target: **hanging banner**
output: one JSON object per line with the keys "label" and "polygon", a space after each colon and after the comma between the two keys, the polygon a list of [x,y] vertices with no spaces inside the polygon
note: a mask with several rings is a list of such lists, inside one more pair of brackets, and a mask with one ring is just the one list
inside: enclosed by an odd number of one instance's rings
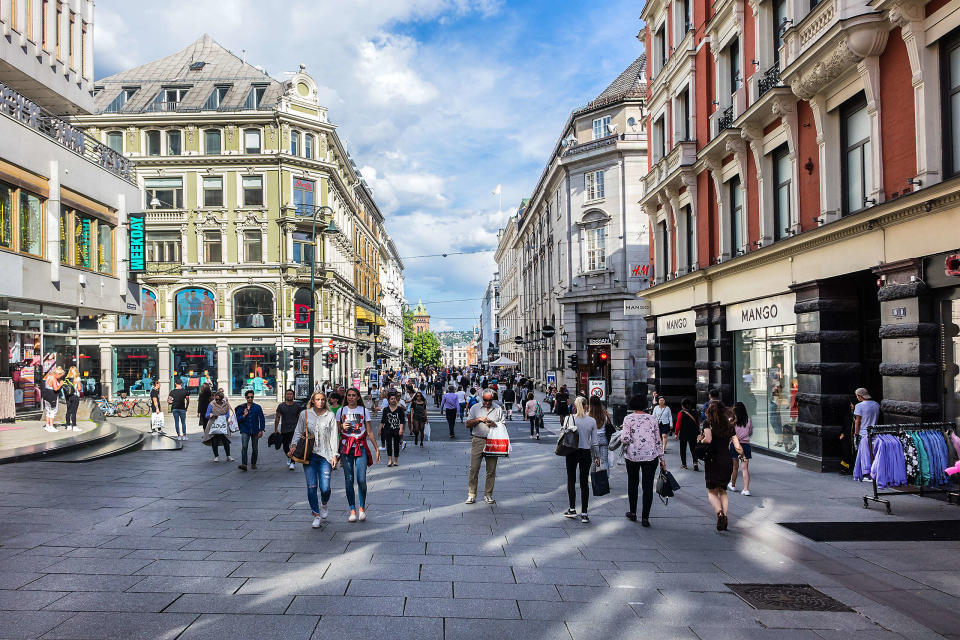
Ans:
{"label": "hanging banner", "polygon": [[145,271],[145,239],[144,216],[143,212],[129,213],[128,230],[128,271],[132,274],[141,273]]}

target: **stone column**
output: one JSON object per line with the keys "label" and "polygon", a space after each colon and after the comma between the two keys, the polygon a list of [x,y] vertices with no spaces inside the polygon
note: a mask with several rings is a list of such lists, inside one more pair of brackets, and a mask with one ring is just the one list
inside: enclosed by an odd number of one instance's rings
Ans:
{"label": "stone column", "polygon": [[725,307],[716,303],[710,303],[693,307],[696,314],[696,340],[695,344],[697,356],[695,367],[697,374],[697,402],[701,405],[707,403],[709,390],[715,388],[720,390],[722,401],[730,407],[734,403],[734,397],[732,379],[732,350],[731,341],[726,331],[725,320]]}
{"label": "stone column", "polygon": [[228,341],[225,337],[216,339],[217,357],[217,387],[225,389],[226,396],[229,396],[232,389],[228,348]]}
{"label": "stone column", "polygon": [[[158,366],[157,377],[160,384],[169,391],[172,390],[171,371],[171,358],[170,345],[168,339],[162,339],[157,341]],[[161,391],[161,400],[165,402],[166,397]]]}
{"label": "stone column", "polygon": [[880,365],[880,372],[883,377],[882,410],[881,416],[884,423],[936,421],[940,415],[938,379],[938,326],[934,301],[928,286],[921,280],[923,264],[922,257],[886,264],[875,268],[874,272],[886,280],[878,292],[881,308],[881,332],[883,360]]}
{"label": "stone column", "polygon": [[645,317],[646,329],[646,343],[645,347],[646,361],[646,378],[648,405],[652,403],[652,392],[656,389],[659,382],[659,370],[656,355],[656,318],[652,316]]}
{"label": "stone column", "polygon": [[859,384],[861,370],[860,355],[860,332],[856,284],[852,279],[840,278],[802,283],[791,287],[796,294],[795,311],[797,318],[797,357],[798,391],[797,395],[798,413],[797,429],[799,442],[797,466],[814,471],[834,471],[839,469],[840,456],[839,437],[849,418],[849,405],[854,390]]}

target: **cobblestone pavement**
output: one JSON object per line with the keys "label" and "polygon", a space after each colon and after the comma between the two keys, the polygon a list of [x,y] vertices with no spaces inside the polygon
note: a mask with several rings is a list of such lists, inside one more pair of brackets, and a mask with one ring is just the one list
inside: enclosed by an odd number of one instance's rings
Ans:
{"label": "cobblestone pavement", "polygon": [[[731,531],[717,534],[700,475],[680,470],[676,445],[671,443],[670,464],[684,488],[667,507],[655,500],[651,529],[626,521],[625,478],[622,468],[613,472],[611,494],[592,501],[590,525],[560,517],[566,506],[563,462],[553,454],[552,438],[531,442],[521,422],[513,422],[514,454],[500,463],[494,505],[465,505],[468,437],[458,423],[458,440],[447,440],[445,422],[432,418],[433,440],[422,449],[406,446],[398,469],[375,465],[369,475],[368,522],[348,524],[341,472],[335,472],[330,519],[321,530],[311,529],[302,470],[288,471],[280,453],[263,445],[258,470],[242,473],[234,463],[215,463],[195,433],[182,451],[134,453],[82,465],[39,461],[0,466],[0,638],[94,639],[301,638],[359,637],[368,632],[428,640],[654,638],[815,640],[960,638],[960,542],[814,543],[779,527],[775,522],[812,520],[877,521],[956,518],[960,512],[943,502],[909,496],[896,499],[892,517],[879,508],[862,509],[863,484],[795,469],[792,464],[761,456],[754,457],[753,497],[731,496]],[[854,609],[854,613],[755,610],[732,593],[728,583],[809,583]],[[239,457],[239,438],[233,438],[233,455]]]}

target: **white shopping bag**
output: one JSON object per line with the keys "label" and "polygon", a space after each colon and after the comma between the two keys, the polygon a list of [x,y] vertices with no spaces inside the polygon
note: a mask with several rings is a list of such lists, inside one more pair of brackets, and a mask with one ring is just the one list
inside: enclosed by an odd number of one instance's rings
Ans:
{"label": "white shopping bag", "polygon": [[511,448],[510,440],[508,431],[504,423],[497,423],[494,427],[490,428],[488,432],[483,452],[484,456],[508,456],[510,452]]}
{"label": "white shopping bag", "polygon": [[229,432],[229,421],[226,415],[222,415],[217,417],[209,429],[209,435],[227,435]]}
{"label": "white shopping bag", "polygon": [[424,427],[424,438],[428,441],[432,440],[431,439],[431,431],[430,424],[431,423],[427,422]]}
{"label": "white shopping bag", "polygon": [[233,433],[239,431],[239,426],[237,422],[235,413],[231,410],[228,414],[228,428],[230,433]]}
{"label": "white shopping bag", "polygon": [[161,412],[155,412],[151,414],[151,430],[162,431],[165,425],[164,414]]}

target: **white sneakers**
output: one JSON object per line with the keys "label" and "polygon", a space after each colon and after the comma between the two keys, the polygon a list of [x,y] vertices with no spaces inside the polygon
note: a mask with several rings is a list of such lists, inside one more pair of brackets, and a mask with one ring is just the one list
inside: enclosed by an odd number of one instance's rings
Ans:
{"label": "white sneakers", "polygon": [[365,510],[359,510],[358,520],[362,522],[366,520],[366,514]]}
{"label": "white sneakers", "polygon": [[227,461],[235,461],[235,459],[228,455],[227,457]]}
{"label": "white sneakers", "polygon": [[729,483],[728,482],[727,489],[728,491],[737,492],[738,490],[733,484]]}
{"label": "white sneakers", "polygon": [[741,493],[741,495],[746,496],[750,496],[752,495],[750,491],[746,489],[744,489]]}
{"label": "white sneakers", "polygon": [[315,529],[320,528],[321,524],[321,520],[320,516],[318,516],[314,518],[311,526]]}
{"label": "white sneakers", "polygon": [[57,429],[48,425],[45,425],[44,428],[45,431],[50,432],[57,432]]}
{"label": "white sneakers", "polygon": [[326,506],[327,505],[321,505],[320,513],[319,518],[325,521],[328,517],[328,510]]}
{"label": "white sneakers", "polygon": [[468,495],[467,499],[465,500],[465,504],[473,504],[477,501],[476,500],[475,496],[471,495]]}
{"label": "white sneakers", "polygon": [[288,467],[289,470],[295,470],[295,463],[292,461],[290,461]]}
{"label": "white sneakers", "polygon": [[212,462],[219,462],[220,460],[219,456],[215,456],[212,460]]}
{"label": "white sneakers", "polygon": [[353,512],[349,514],[348,521],[349,522],[356,522],[357,520],[357,514]]}

